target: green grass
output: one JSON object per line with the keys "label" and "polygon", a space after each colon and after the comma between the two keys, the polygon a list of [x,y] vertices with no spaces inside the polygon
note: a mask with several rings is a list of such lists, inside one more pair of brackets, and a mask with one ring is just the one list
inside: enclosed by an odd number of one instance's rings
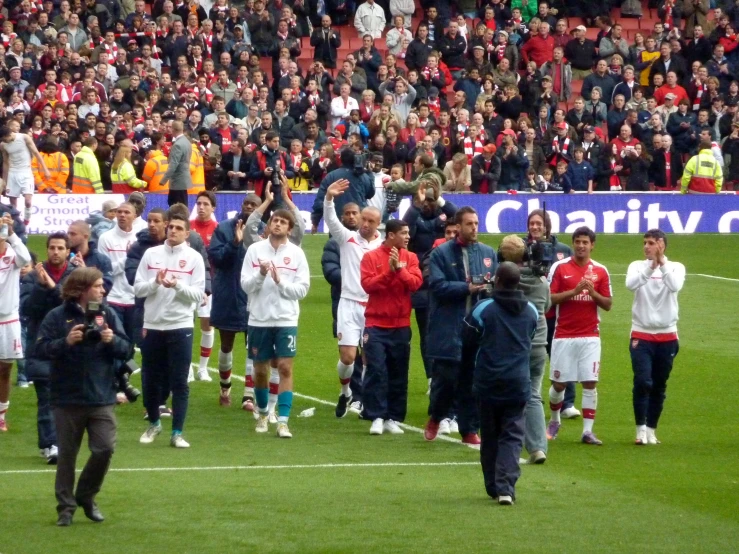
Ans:
{"label": "green grass", "polygon": [[[668,388],[668,400],[659,433],[661,446],[635,448],[631,396],[631,371],[628,350],[631,299],[621,275],[613,275],[614,309],[602,317],[603,358],[596,431],[606,444],[599,449],[578,444],[582,422],[565,422],[544,466],[524,467],[516,507],[497,507],[485,496],[476,452],[453,442],[425,443],[419,433],[370,438],[368,422],[335,419],[331,407],[296,397],[294,414],[316,405],[315,418],[291,418],[292,441],[254,434],[252,416],[236,408],[219,408],[217,383],[193,383],[185,435],[193,448],[179,452],[171,449],[165,436],[146,448],[137,442],[145,427],[141,403],[118,407],[119,434],[112,468],[171,468],[148,472],[110,472],[98,500],[107,522],[94,526],[79,512],[71,529],[55,528],[54,473],[5,473],[11,470],[47,470],[36,449],[35,396],[32,389],[11,391],[10,431],[0,437],[0,495],[4,509],[0,531],[1,553],[54,551],[83,552],[307,552],[479,552],[493,549],[514,552],[735,552],[739,543],[739,521],[736,514],[739,476],[734,459],[737,416],[732,400],[739,349],[736,309],[739,282],[689,276],[681,297],[681,348]],[[315,277],[302,309],[295,382],[298,393],[334,402],[338,392],[335,342],[331,336],[329,289],[321,277]],[[738,240],[732,236],[671,236],[667,255],[686,264],[688,272],[739,278]],[[629,262],[642,256],[638,236],[600,236],[593,256],[615,274],[623,274]],[[426,418],[426,386],[415,335],[407,423],[421,428]],[[313,276],[319,275],[323,237],[308,236],[305,246]],[[367,467],[264,468],[260,465],[368,464],[432,464]],[[234,371],[243,375],[244,347],[235,350]],[[31,238],[32,249],[43,252],[42,237]],[[241,398],[241,382],[235,382],[234,399]],[[496,246],[500,238],[487,236],[484,240]],[[88,456],[83,443],[79,467]],[[199,470],[195,468],[235,467],[239,469]]]}

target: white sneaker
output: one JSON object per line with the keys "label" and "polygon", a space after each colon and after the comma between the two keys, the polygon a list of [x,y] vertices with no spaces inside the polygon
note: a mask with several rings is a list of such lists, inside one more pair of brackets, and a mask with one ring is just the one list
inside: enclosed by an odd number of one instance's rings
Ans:
{"label": "white sneaker", "polygon": [[53,445],[47,448],[41,449],[40,453],[42,457],[44,457],[48,465],[56,465],[58,458],[58,451],[57,446]]}
{"label": "white sneaker", "polygon": [[278,418],[275,412],[271,411],[268,415],[268,423],[271,424],[277,424],[278,422]]}
{"label": "white sneaker", "polygon": [[459,434],[459,429],[457,421],[456,418],[452,419],[451,418],[449,425],[449,429],[451,434]]}
{"label": "white sneaker", "polygon": [[383,430],[395,435],[404,434],[403,430],[398,424],[398,423],[393,420],[385,420],[383,426]]}
{"label": "white sneaker", "polygon": [[376,418],[373,422],[370,429],[370,435],[383,435],[384,420],[380,418]]}
{"label": "white sneaker", "polygon": [[213,381],[207,369],[199,369],[198,371],[197,378],[200,381],[204,381],[209,382]]}
{"label": "white sneaker", "polygon": [[264,415],[258,415],[257,422],[255,429],[256,433],[264,433],[268,432],[269,428],[268,416]]}
{"label": "white sneaker", "polygon": [[574,419],[580,417],[581,414],[579,410],[577,410],[574,406],[561,411],[561,418],[566,419]]}
{"label": "white sneaker", "polygon": [[170,441],[170,446],[177,448],[189,448],[190,444],[183,438],[181,434],[173,434]]}
{"label": "white sneaker", "polygon": [[635,445],[648,445],[647,438],[647,431],[645,427],[641,426],[637,426],[636,432]]}
{"label": "white sneaker", "polygon": [[349,411],[358,415],[361,414],[362,408],[362,403],[359,401],[355,401],[350,404]]}
{"label": "white sneaker", "polygon": [[501,505],[513,505],[514,502],[511,496],[506,495],[502,495],[498,497],[498,504]]}
{"label": "white sneaker", "polygon": [[187,381],[189,383],[195,381],[195,379],[192,365],[190,365]]}
{"label": "white sneaker", "polygon": [[656,430],[648,427],[646,429],[646,437],[647,443],[650,445],[654,445],[659,444],[662,442],[657,439],[656,434]]}
{"label": "white sneaker", "polygon": [[279,423],[277,427],[277,436],[280,438],[292,438],[292,435],[288,427],[287,423]]}
{"label": "white sneaker", "polygon": [[156,425],[150,425],[145,432],[140,438],[139,442],[143,444],[149,444],[153,442],[157,435],[161,434],[162,428],[161,424]]}
{"label": "white sneaker", "polygon": [[441,421],[439,425],[438,434],[445,435],[449,435],[450,433],[450,421],[447,417]]}

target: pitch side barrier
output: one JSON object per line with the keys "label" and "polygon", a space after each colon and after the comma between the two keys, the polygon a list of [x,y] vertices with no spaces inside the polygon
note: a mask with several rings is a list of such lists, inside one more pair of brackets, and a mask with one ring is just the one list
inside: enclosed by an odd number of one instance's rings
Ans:
{"label": "pitch side barrier", "polygon": [[[651,228],[660,228],[666,232],[679,234],[739,232],[739,195],[732,193],[712,195],[682,195],[678,193],[644,193],[606,192],[593,194],[579,193],[572,194],[552,193],[536,194],[522,193],[468,194],[462,193],[445,193],[444,198],[459,206],[473,206],[480,216],[480,233],[519,233],[525,231],[527,215],[533,210],[542,207],[543,201],[552,219],[552,232],[557,233],[569,233],[579,226],[586,225],[598,233],[621,233],[640,234]],[[108,194],[94,195],[67,194],[63,195],[36,194],[33,200],[33,210],[29,230],[29,234],[44,234],[66,230],[70,222],[87,218],[90,213],[101,209],[102,203],[108,200],[124,201],[123,195]],[[244,192],[218,192],[215,217],[220,221],[233,216],[239,211],[244,196]],[[316,192],[293,193],[293,200],[300,210],[310,230],[310,215]],[[154,207],[167,208],[167,195],[147,194],[147,211]],[[397,217],[402,217],[410,204],[410,198],[405,198],[401,203]],[[195,196],[191,195],[188,200],[194,217]],[[323,221],[319,227],[321,232],[327,231]]]}

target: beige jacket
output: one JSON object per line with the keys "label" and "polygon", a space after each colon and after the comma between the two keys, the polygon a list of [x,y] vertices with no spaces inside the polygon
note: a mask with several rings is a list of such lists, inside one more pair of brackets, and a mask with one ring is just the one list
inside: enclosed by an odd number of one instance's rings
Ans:
{"label": "beige jacket", "polygon": [[462,192],[470,190],[471,182],[471,170],[469,165],[465,165],[463,170],[457,174],[453,168],[453,161],[449,161],[445,165],[443,172],[447,180],[443,190],[447,192]]}

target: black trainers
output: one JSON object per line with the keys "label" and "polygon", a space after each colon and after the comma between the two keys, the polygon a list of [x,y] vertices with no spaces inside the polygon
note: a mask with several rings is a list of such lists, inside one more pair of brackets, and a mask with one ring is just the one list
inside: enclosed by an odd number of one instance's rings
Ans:
{"label": "black trainers", "polygon": [[340,394],[336,407],[335,414],[337,418],[341,418],[345,417],[348,411],[348,408],[352,401],[352,395],[346,396],[344,394]]}

